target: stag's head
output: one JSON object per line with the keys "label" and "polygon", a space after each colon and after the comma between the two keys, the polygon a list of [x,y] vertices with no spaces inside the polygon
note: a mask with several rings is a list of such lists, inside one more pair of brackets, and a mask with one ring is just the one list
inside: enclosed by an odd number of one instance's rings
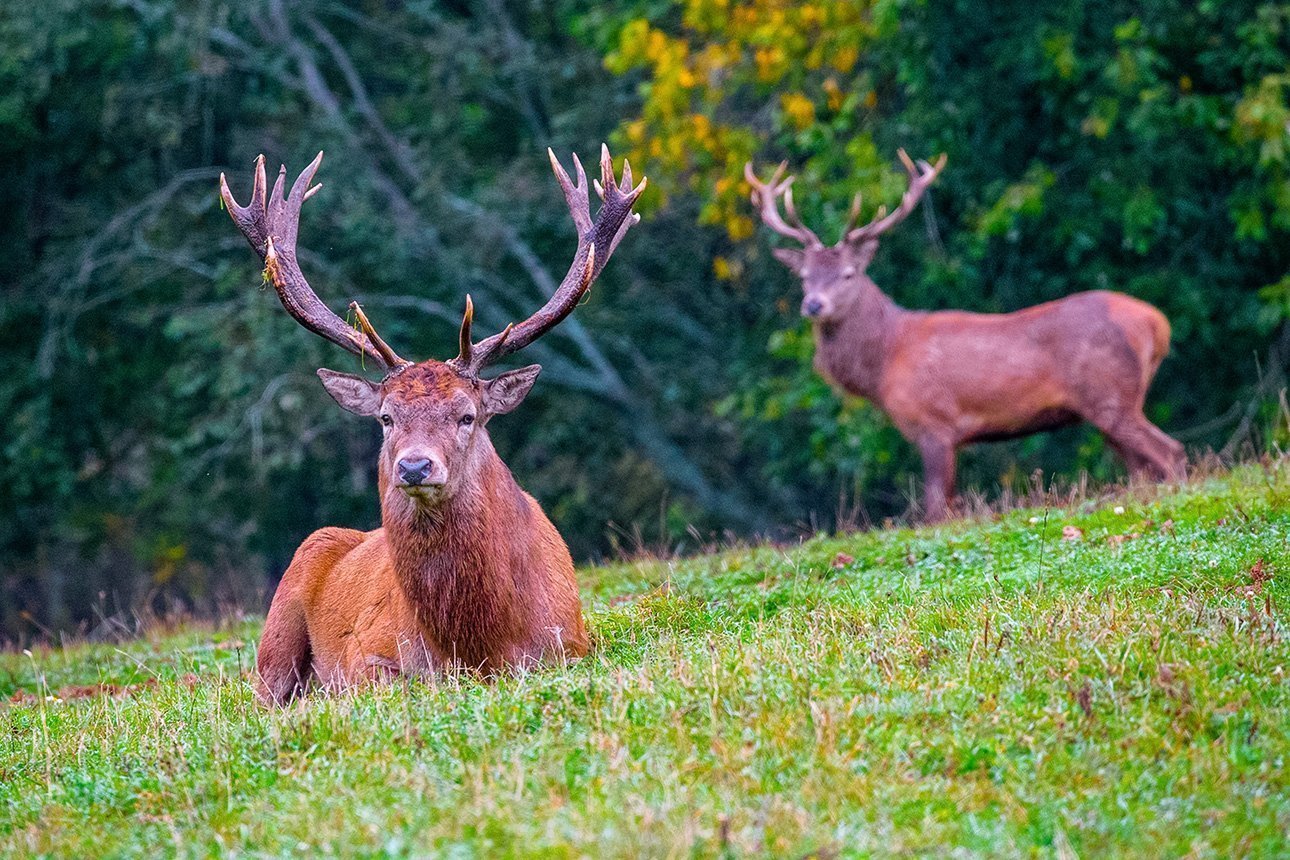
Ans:
{"label": "stag's head", "polygon": [[321,369],[317,372],[329,394],[348,412],[378,419],[385,433],[378,466],[385,510],[431,510],[452,497],[478,473],[478,453],[489,449],[485,427],[491,417],[513,411],[527,395],[542,368],[532,365],[486,378],[481,373],[488,365],[529,345],[566,318],[584,296],[627,231],[640,217],[631,210],[647,181],[633,187],[630,165],[624,163],[622,184],[616,180],[607,147],[602,147],[601,180],[594,184],[603,203],[593,223],[585,172],[575,154],[576,184],[549,151],[551,162],[578,231],[578,249],[563,282],[543,307],[527,319],[475,343],[472,337],[473,305],[468,295],[459,337],[459,354],[449,361],[429,360],[414,363],[400,357],[383,341],[357,303],[349,305],[358,327],[351,327],[329,310],[315,294],[298,267],[296,247],[300,206],[322,186],[310,186],[321,163],[322,153],[303,171],[285,195],[285,166],[268,198],[263,156],[257,159],[251,203],[239,207],[221,174],[221,195],[235,223],[265,263],[265,271],[286,310],[305,327],[387,372],[378,382],[358,375]]}
{"label": "stag's head", "polygon": [[[872,222],[856,227],[861,209],[861,196],[856,194],[840,240],[833,246],[825,246],[815,233],[804,225],[794,206],[792,188],[795,176],[785,174],[787,162],[781,163],[767,182],[759,181],[750,162],[745,166],[745,177],[751,187],[751,199],[763,222],[774,231],[798,243],[803,247],[773,249],[774,256],[801,278],[803,289],[801,314],[814,322],[828,322],[842,313],[858,295],[863,286],[871,283],[865,273],[877,250],[880,236],[905,218],[916,206],[928,187],[945,165],[946,157],[943,153],[934,166],[925,161],[914,163],[902,148],[898,154],[910,177],[909,186],[896,210],[889,214],[881,207]],[[785,212],[779,211],[781,198]]]}
{"label": "stag's head", "polygon": [[519,405],[536,380],[541,366],[533,365],[484,379],[465,374],[448,362],[429,360],[410,365],[378,382],[353,374],[321,369],[317,372],[329,394],[348,412],[379,420],[384,435],[378,465],[384,503],[396,506],[435,507],[454,496],[478,469],[477,456],[483,449],[478,443],[486,437],[485,425],[492,416],[509,412]]}

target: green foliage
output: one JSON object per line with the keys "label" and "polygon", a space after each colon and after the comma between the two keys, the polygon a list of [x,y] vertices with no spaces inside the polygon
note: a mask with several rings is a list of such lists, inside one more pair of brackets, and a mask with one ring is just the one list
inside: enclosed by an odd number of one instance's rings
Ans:
{"label": "green foliage", "polygon": [[[214,193],[220,169],[244,198],[257,152],[297,168],[322,147],[324,191],[304,209],[302,266],[333,309],[356,297],[399,351],[417,358],[452,355],[465,291],[474,293],[478,327],[498,329],[538,307],[562,274],[574,245],[571,226],[543,150],[592,159],[617,120],[605,107],[622,87],[602,69],[599,52],[574,40],[584,11],[576,6],[449,10],[427,2],[359,10],[333,4],[66,2],[13,8],[0,17],[0,200],[4,207],[0,347],[11,366],[0,386],[6,430],[0,467],[0,580],[0,640],[132,611],[212,610],[225,601],[257,606],[303,536],[327,523],[373,528],[378,520],[374,475],[378,431],[337,410],[312,375],[323,364],[361,370],[359,363],[304,332],[284,315]],[[703,413],[722,387],[720,349],[693,359],[694,337],[726,310],[686,308],[707,237],[685,235],[640,257],[635,230],[585,306],[561,329],[525,354],[546,369],[522,416],[492,422],[494,440],[524,485],[552,509],[576,554],[586,557],[613,546],[608,521],[653,541],[742,521],[729,464],[695,456],[730,434]],[[660,500],[668,500],[669,520],[657,526]]]}
{"label": "green foliage", "polygon": [[[1273,404],[1244,406],[1281,385],[1288,285],[1287,11],[1271,3],[1042,4],[853,2],[402,3],[58,0],[8,5],[0,21],[0,349],[9,370],[0,380],[0,639],[144,613],[258,603],[303,537],[321,524],[375,526],[375,429],[336,410],[312,376],[319,365],[362,369],[288,320],[216,200],[220,169],[243,196],[256,153],[296,168],[324,148],[323,192],[306,206],[301,240],[305,272],[333,309],[359,298],[389,341],[410,356],[451,355],[464,292],[475,295],[479,326],[498,329],[539,305],[566,265],[574,239],[543,150],[592,156],[606,136],[651,179],[645,222],[623,245],[587,304],[528,356],[546,369],[523,411],[489,427],[504,457],[583,559],[644,545],[689,546],[691,533],[748,532],[902,514],[917,465],[911,450],[870,405],[842,402],[809,370],[810,338],[793,313],[795,288],[754,233],[740,174],[746,158],[793,160],[806,215],[832,236],[857,188],[871,211],[901,193],[894,148],[951,157],[921,213],[885,242],[872,274],[906,306],[1007,310],[1093,286],[1123,289],[1161,305],[1175,324],[1175,350],[1149,400],[1152,416],[1202,447],[1278,419]],[[965,482],[993,491],[1036,470],[1118,474],[1097,437],[1076,430],[969,455]]]}
{"label": "green foliage", "polygon": [[597,649],[579,664],[486,683],[454,677],[313,698],[272,712],[254,705],[248,683],[256,624],[155,636],[149,641],[0,656],[0,764],[0,850],[7,856],[301,855],[492,856],[900,856],[932,854],[1007,856],[1275,856],[1283,853],[1290,816],[1290,685],[1286,684],[1290,466],[1283,460],[1164,493],[1144,492],[918,531],[903,529],[812,540],[799,547],[731,550],[682,562],[623,564],[581,571]]}
{"label": "green foliage", "polygon": [[[778,344],[805,341],[790,282],[766,252],[769,230],[755,237],[742,169],[749,158],[764,169],[786,157],[798,176],[794,196],[808,223],[831,242],[857,189],[864,194],[866,216],[898,198],[905,179],[894,157],[898,146],[919,157],[947,152],[950,164],[921,206],[924,212],[885,240],[871,271],[877,283],[907,307],[1009,311],[1085,289],[1118,289],[1158,304],[1174,323],[1174,349],[1148,399],[1149,415],[1194,445],[1222,445],[1243,413],[1239,405],[1284,383],[1290,232],[1290,86],[1290,14],[1284,4],[1194,2],[958,3],[759,0],[741,4],[678,0],[650,7],[624,25],[608,62],[611,69],[636,76],[643,107],[621,127],[620,139],[641,154],[664,195],[698,194],[701,220],[723,227],[733,244],[719,252],[731,288],[765,304],[766,355],[741,355],[736,394],[748,446],[776,452],[765,465],[767,476],[794,474],[794,490],[816,498],[849,483],[889,514],[889,498],[916,466],[907,445],[894,444],[880,465],[873,443],[892,439],[880,414],[835,400],[823,407],[805,347],[784,355]],[[979,451],[965,459],[967,482],[989,486],[1020,472],[1088,469],[1105,478],[1116,468],[1088,430]],[[793,458],[785,434],[800,442]],[[786,419],[786,404],[802,407]]]}

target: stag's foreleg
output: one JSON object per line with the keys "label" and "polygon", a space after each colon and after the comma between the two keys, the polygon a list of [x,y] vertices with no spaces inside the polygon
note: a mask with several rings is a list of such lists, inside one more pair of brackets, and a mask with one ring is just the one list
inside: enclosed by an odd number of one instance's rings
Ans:
{"label": "stag's foreleg", "polygon": [[919,437],[916,442],[923,462],[924,472],[924,483],[923,504],[925,521],[932,523],[945,521],[949,516],[950,507],[954,500],[956,473],[956,446],[936,435],[927,434]]}

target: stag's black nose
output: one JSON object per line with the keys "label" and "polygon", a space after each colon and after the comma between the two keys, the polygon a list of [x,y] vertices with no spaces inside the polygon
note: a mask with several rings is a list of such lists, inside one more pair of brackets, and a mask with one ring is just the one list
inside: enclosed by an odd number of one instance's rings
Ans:
{"label": "stag's black nose", "polygon": [[805,316],[812,317],[819,315],[823,308],[823,303],[819,298],[813,297],[809,297],[803,302],[802,311]]}
{"label": "stag's black nose", "polygon": [[406,484],[415,486],[423,484],[430,476],[432,465],[431,460],[424,458],[417,459],[400,459],[396,465],[397,471],[401,480]]}

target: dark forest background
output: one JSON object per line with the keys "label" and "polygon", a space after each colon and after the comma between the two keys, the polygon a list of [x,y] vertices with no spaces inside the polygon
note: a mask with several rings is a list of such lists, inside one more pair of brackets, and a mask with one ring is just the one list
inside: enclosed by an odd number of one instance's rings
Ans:
{"label": "dark forest background", "polygon": [[[1230,457],[1274,443],[1290,335],[1290,6],[1256,2],[929,2],[519,2],[288,2],[284,0],[0,0],[0,415],[0,639],[18,641],[132,612],[257,607],[303,537],[324,523],[374,527],[376,426],[339,411],[316,382],[315,367],[356,370],[357,361],[299,328],[283,311],[217,199],[221,169],[244,198],[256,154],[296,170],[323,148],[322,191],[304,210],[301,265],[334,310],[356,298],[402,355],[449,357],[467,290],[482,327],[498,328],[538,306],[566,268],[575,240],[544,150],[593,160],[603,139],[651,178],[642,225],[630,234],[583,308],[523,357],[546,367],[523,409],[489,425],[501,454],[583,560],[649,547],[681,551],[713,536],[791,535],[906,514],[918,464],[911,449],[872,407],[838,398],[810,372],[810,332],[796,315],[797,285],[770,256],[771,236],[754,228],[740,176],[744,159],[793,162],[800,208],[826,239],[841,225],[852,192],[863,188],[869,208],[896,200],[903,183],[895,148],[925,157],[946,151],[950,163],[915,217],[886,239],[870,274],[905,306],[1007,311],[1090,287],[1120,289],[1161,306],[1174,324],[1174,349],[1149,397],[1149,416],[1196,451],[1212,448]],[[962,482],[992,496],[1032,475],[1122,474],[1094,432],[1078,429],[969,452]]]}

